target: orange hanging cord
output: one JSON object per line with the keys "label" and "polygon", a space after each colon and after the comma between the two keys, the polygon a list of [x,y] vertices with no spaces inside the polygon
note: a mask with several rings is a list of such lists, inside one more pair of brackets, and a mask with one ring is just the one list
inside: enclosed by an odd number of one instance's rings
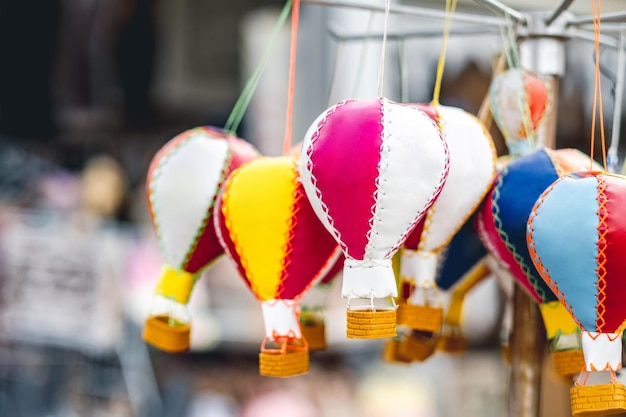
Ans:
{"label": "orange hanging cord", "polygon": [[601,10],[601,0],[592,0],[592,10],[595,50],[595,66],[594,89],[594,94],[592,115],[591,138],[590,161],[590,169],[593,170],[594,153],[595,143],[596,114],[599,109],[599,119],[601,136],[602,158],[604,171],[607,171],[606,152],[606,145],[604,127],[603,109],[601,83],[600,60],[600,32]]}
{"label": "orange hanging cord", "polygon": [[297,40],[299,21],[300,0],[294,0],[292,8],[291,31],[289,70],[286,114],[285,133],[283,144],[283,155],[288,155],[289,152],[292,146],[293,114],[293,107],[295,84],[296,63],[297,47]]}

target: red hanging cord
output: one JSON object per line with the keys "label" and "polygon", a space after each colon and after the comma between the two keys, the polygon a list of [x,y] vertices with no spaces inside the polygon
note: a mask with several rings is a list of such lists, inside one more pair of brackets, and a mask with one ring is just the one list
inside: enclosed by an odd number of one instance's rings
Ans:
{"label": "red hanging cord", "polygon": [[593,160],[595,144],[595,137],[596,115],[599,106],[599,119],[601,135],[602,157],[604,171],[607,171],[606,152],[606,145],[604,127],[602,96],[601,85],[600,58],[600,32],[601,10],[601,0],[598,0],[597,6],[595,0],[592,0],[592,12],[594,32],[595,54],[594,96],[593,103],[591,132],[590,169],[593,169]]}
{"label": "red hanging cord", "polygon": [[285,134],[283,144],[283,155],[287,155],[292,147],[293,113],[293,107],[295,84],[296,63],[297,47],[297,38],[299,22],[299,18],[300,0],[294,0],[292,9],[291,32],[290,54],[288,86],[285,130]]}

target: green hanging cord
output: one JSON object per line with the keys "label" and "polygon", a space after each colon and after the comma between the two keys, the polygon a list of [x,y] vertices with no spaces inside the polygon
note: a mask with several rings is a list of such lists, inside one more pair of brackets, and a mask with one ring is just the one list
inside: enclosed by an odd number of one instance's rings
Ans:
{"label": "green hanging cord", "polygon": [[224,131],[229,134],[235,134],[241,122],[258,84],[263,71],[266,65],[270,55],[275,45],[279,34],[286,21],[292,6],[293,0],[287,0],[282,10],[267,46],[259,63],[246,83],[226,122],[224,126]]}

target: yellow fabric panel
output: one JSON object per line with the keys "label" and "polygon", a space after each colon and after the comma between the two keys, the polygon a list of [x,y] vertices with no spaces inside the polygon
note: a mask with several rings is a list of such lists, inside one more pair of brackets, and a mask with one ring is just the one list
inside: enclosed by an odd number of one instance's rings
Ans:
{"label": "yellow fabric panel", "polygon": [[182,304],[187,304],[195,282],[195,275],[183,270],[176,269],[168,265],[164,265],[161,272],[161,276],[158,284],[155,293],[164,297],[172,299]]}
{"label": "yellow fabric panel", "polygon": [[541,304],[540,309],[546,330],[547,338],[552,339],[561,334],[572,334],[577,331],[578,327],[569,313],[559,301],[553,301]]}
{"label": "yellow fabric panel", "polygon": [[461,324],[462,311],[465,297],[469,291],[489,276],[490,272],[486,264],[484,259],[480,259],[462,278],[461,281],[453,291],[447,314],[445,319],[445,323],[451,326],[459,327]]}
{"label": "yellow fabric panel", "polygon": [[267,157],[258,159],[243,166],[230,179],[222,201],[227,219],[230,235],[252,288],[259,299],[266,300],[276,298],[277,289],[280,283],[291,224],[293,202],[297,185],[297,173],[294,159],[290,157],[280,157],[274,158]]}

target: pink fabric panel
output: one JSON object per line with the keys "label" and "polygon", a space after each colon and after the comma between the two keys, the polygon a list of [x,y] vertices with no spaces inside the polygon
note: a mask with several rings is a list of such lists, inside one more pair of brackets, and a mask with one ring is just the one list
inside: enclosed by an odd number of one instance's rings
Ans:
{"label": "pink fabric panel", "polygon": [[[368,241],[368,233],[371,228],[372,211],[376,201],[378,170],[382,140],[382,99],[364,101],[348,101],[334,109],[334,113],[322,121],[322,125],[319,129],[319,136],[313,140],[312,165],[311,172],[320,191],[320,199],[328,210],[328,215],[336,230],[341,233],[340,242],[345,253],[358,261],[363,259]],[[342,176],[342,181],[335,180]]]}

